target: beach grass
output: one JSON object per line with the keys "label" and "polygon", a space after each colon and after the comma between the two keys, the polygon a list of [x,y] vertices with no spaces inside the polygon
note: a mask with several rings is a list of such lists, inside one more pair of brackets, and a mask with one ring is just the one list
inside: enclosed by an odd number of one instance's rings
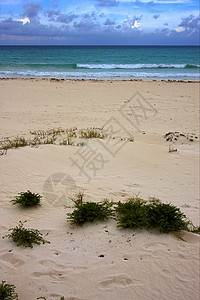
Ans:
{"label": "beach grass", "polygon": [[[6,154],[9,149],[24,147],[28,146],[35,147],[42,145],[52,145],[71,146],[84,147],[88,139],[106,139],[111,138],[106,134],[105,134],[102,128],[98,128],[92,127],[94,128],[80,129],[80,130],[76,127],[66,129],[60,128],[54,128],[46,130],[42,130],[30,131],[31,137],[18,136],[13,138],[6,137],[0,140],[0,156]],[[134,142],[133,138],[118,137],[120,141],[126,140],[130,142]]]}
{"label": "beach grass", "polygon": [[47,243],[51,243],[50,242],[44,239],[39,231],[40,230],[34,229],[26,228],[23,226],[26,221],[25,222],[19,221],[19,223],[16,227],[9,229],[10,233],[4,236],[3,238],[11,238],[13,242],[17,244],[17,246],[20,246],[33,248],[33,244],[37,244],[38,245]]}

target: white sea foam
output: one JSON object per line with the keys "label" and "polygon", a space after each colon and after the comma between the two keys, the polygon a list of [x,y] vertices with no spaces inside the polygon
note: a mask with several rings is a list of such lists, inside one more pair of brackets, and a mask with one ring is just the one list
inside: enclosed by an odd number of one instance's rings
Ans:
{"label": "white sea foam", "polygon": [[[180,69],[189,67],[190,66],[186,64],[77,64],[77,68],[88,69],[147,69],[166,68],[171,68]],[[199,65],[190,65],[192,67],[196,67],[196,68],[200,67]]]}
{"label": "white sea foam", "polygon": [[0,78],[50,78],[81,79],[110,79],[114,78],[119,79],[136,78],[147,79],[184,79],[199,79],[199,73],[193,73],[185,72],[179,73],[153,72],[155,73],[149,72],[136,72],[126,71],[122,72],[122,71],[117,72],[117,71],[96,72],[90,71],[92,72],[81,72],[77,71],[67,72],[55,72],[51,71],[47,72],[40,72],[32,70],[28,70],[24,71],[0,71]]}

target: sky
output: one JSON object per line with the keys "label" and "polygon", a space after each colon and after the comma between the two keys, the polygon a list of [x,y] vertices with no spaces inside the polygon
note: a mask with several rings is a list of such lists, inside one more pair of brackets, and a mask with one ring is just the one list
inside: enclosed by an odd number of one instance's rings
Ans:
{"label": "sky", "polygon": [[199,30],[200,26],[199,5],[199,0],[92,0],[37,0],[33,1],[21,0],[0,0],[0,45],[199,45]]}

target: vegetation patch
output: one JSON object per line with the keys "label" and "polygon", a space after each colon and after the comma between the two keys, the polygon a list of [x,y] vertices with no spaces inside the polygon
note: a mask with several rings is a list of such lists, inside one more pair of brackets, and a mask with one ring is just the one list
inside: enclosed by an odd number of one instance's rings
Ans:
{"label": "vegetation patch", "polygon": [[189,224],[190,224],[185,215],[181,212],[179,208],[171,204],[165,204],[156,199],[153,200],[155,201],[153,201],[147,205],[148,227],[152,228],[156,228],[159,231],[165,233],[174,232],[182,230],[188,230],[189,228]]}
{"label": "vegetation patch", "polygon": [[164,135],[165,140],[171,142],[176,142],[180,140],[181,139],[183,140],[181,141],[187,140],[191,142],[193,142],[193,141],[198,139],[198,136],[197,135],[192,133],[192,134],[187,133],[185,134],[186,133],[174,132],[169,132]]}
{"label": "vegetation patch", "polygon": [[171,204],[167,204],[161,203],[159,199],[153,198],[148,202],[145,201],[137,197],[129,198],[128,202],[124,203],[118,202],[116,209],[118,226],[125,228],[155,228],[160,232],[165,233],[174,232],[182,230],[189,230],[190,223],[187,219],[185,215],[181,212],[179,208]]}
{"label": "vegetation patch", "polygon": [[72,213],[68,213],[67,215],[68,222],[69,220],[71,224],[73,224],[81,226],[85,223],[88,222],[101,221],[106,220],[110,217],[114,215],[114,213],[112,207],[112,203],[110,203],[107,199],[103,201],[98,203],[92,202],[87,202],[83,203],[83,194],[79,193],[77,198],[73,200],[71,197],[72,200],[75,204],[75,209]]}
{"label": "vegetation patch", "polygon": [[117,206],[116,206],[115,210],[117,214],[117,219],[118,227],[129,228],[135,228],[135,229],[139,228],[143,228],[148,226],[147,210],[146,208],[145,201],[137,197],[136,198],[132,197],[133,198],[129,198],[127,202],[125,203],[118,202]]}
{"label": "vegetation patch", "polygon": [[0,141],[0,148],[1,152],[3,150],[7,150],[13,148],[25,147],[25,146],[29,145],[29,141],[27,140],[23,137],[18,137],[18,136],[13,139],[5,138],[4,139]]}
{"label": "vegetation patch", "polygon": [[94,138],[101,139],[105,139],[107,136],[103,131],[102,129],[91,128],[91,129],[80,130],[79,132],[79,136],[80,138],[89,139]]}
{"label": "vegetation patch", "polygon": [[[22,137],[9,138],[7,137],[1,140],[0,141],[0,156],[7,154],[8,149],[18,148],[28,146],[36,147],[40,145],[45,145],[49,144],[69,146],[74,146],[81,147],[85,146],[87,139],[106,139],[111,138],[103,132],[103,128],[78,129],[77,127],[73,127],[68,129],[56,128],[51,129],[47,130],[42,130],[30,131],[30,135],[28,138]],[[134,139],[132,138],[125,138],[117,137],[122,141],[126,140],[133,143]]]}
{"label": "vegetation patch", "polygon": [[18,295],[15,291],[16,286],[9,284],[7,284],[6,281],[2,281],[2,283],[0,285],[0,300],[16,300],[18,299]]}
{"label": "vegetation patch", "polygon": [[43,238],[41,233],[36,229],[25,228],[23,225],[26,221],[24,222],[19,221],[19,224],[14,228],[9,229],[9,230],[11,233],[7,235],[6,235],[2,238],[10,238],[14,241],[13,242],[17,244],[17,246],[21,246],[33,248],[33,244],[37,244],[38,245],[47,243],[51,243]]}
{"label": "vegetation patch", "polygon": [[27,207],[40,206],[40,203],[42,196],[38,195],[40,194],[33,193],[28,190],[25,192],[18,193],[19,196],[15,196],[15,199],[10,201],[14,204],[18,204],[23,207]]}

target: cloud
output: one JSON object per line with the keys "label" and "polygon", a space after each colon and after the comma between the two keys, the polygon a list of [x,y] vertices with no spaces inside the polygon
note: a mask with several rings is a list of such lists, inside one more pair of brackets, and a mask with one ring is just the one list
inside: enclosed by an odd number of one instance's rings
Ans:
{"label": "cloud", "polygon": [[94,22],[93,17],[89,16],[91,15],[85,14],[87,15],[84,15],[80,21],[81,22],[74,22],[73,25],[75,30],[78,30],[78,32],[82,32],[83,33],[94,31],[98,29],[99,30],[101,29],[100,24]]}
{"label": "cloud", "polygon": [[[27,16],[19,19],[19,21],[9,18],[0,21],[0,30],[1,44],[62,44],[66,45],[97,44],[103,44],[114,45],[118,44],[141,45],[149,44],[154,45],[164,44],[168,45],[172,44],[176,45],[181,44],[185,45],[189,44],[198,45],[198,35],[199,17],[191,15],[182,18],[179,25],[176,25],[171,29],[167,27],[150,32],[145,32],[139,23],[141,22],[143,27],[145,25],[141,20],[145,19],[145,15],[129,16],[123,21],[121,23],[112,17],[103,15],[104,19],[99,19],[99,11],[95,12],[85,13],[81,15],[76,15],[75,12],[62,13],[57,10],[43,10],[43,13],[46,17],[45,24],[37,17],[41,9],[31,6],[31,13],[29,10],[29,16],[31,15],[32,19]],[[46,18],[53,20],[53,22],[48,22]],[[25,23],[26,17],[30,22]],[[163,27],[168,25],[166,22]]]}
{"label": "cloud", "polygon": [[118,4],[119,3],[115,0],[95,0],[97,1],[97,5],[100,6],[104,7],[107,6],[107,7],[110,6],[117,6]]}
{"label": "cloud", "polygon": [[188,17],[182,18],[182,21],[178,26],[189,29],[198,29],[200,26],[200,16],[194,17],[196,16],[190,15]]}
{"label": "cloud", "polygon": [[155,1],[151,1],[147,3],[150,7],[152,7],[156,5],[157,4],[153,2]]}
{"label": "cloud", "polygon": [[135,24],[130,27],[132,28],[139,28],[140,26],[140,24],[137,20],[133,23]]}
{"label": "cloud", "polygon": [[23,6],[24,10],[23,15],[26,17],[31,18],[29,19],[36,17],[38,14],[40,10],[41,12],[42,8],[40,5],[41,4],[35,3],[29,3],[31,2],[27,3]]}
{"label": "cloud", "polygon": [[23,19],[17,19],[17,21],[19,21],[23,23],[24,26],[26,23],[30,23],[30,22],[29,18],[25,18]]}
{"label": "cloud", "polygon": [[142,19],[142,15],[138,16],[140,17],[134,16],[130,16],[126,19],[124,21],[122,25],[123,29],[130,29],[139,28],[140,26],[140,22],[138,22]]}
{"label": "cloud", "polygon": [[107,19],[104,24],[104,25],[108,26],[106,25],[115,25],[115,21],[113,21],[109,19]]}
{"label": "cloud", "polygon": [[155,14],[157,15],[153,15],[153,17],[154,19],[158,19],[160,16],[160,14]]}
{"label": "cloud", "polygon": [[173,29],[177,32],[180,32],[185,30],[185,28],[180,26],[181,27],[177,27]]}
{"label": "cloud", "polygon": [[139,0],[135,0],[135,2],[133,2],[135,6],[143,6],[145,4],[143,3]]}
{"label": "cloud", "polygon": [[58,11],[47,9],[49,10],[44,11],[44,15],[48,18],[49,21],[55,21],[55,16],[59,16],[60,14],[60,12]]}
{"label": "cloud", "polygon": [[179,33],[184,31],[189,35],[196,35],[197,40],[199,36],[200,22],[200,16],[194,17],[196,16],[190,15],[188,17],[184,17],[181,22],[178,26],[178,27],[173,28],[173,30]]}
{"label": "cloud", "polygon": [[76,18],[80,16],[73,14],[62,14],[58,16],[56,20],[58,22],[59,22],[63,23],[68,24],[74,20]]}
{"label": "cloud", "polygon": [[44,11],[44,15],[48,18],[48,21],[58,22],[66,24],[68,24],[74,20],[74,19],[79,17],[79,15],[77,15],[72,12],[71,12],[67,14],[63,14],[59,12],[61,11],[51,10],[47,9],[49,10]]}

